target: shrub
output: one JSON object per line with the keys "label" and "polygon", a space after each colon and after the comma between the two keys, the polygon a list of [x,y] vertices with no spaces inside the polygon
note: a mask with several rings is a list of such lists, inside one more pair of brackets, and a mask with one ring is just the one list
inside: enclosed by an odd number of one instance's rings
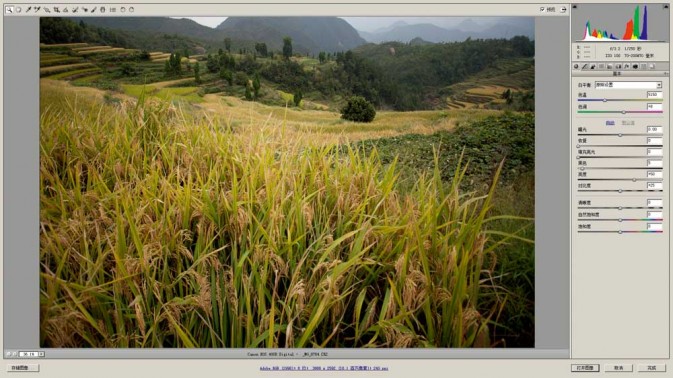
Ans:
{"label": "shrub", "polygon": [[235,84],[243,86],[247,86],[248,84],[248,77],[244,72],[238,71],[240,72],[236,72],[234,76],[234,80]]}
{"label": "shrub", "polygon": [[364,98],[359,96],[355,96],[350,98],[345,106],[341,110],[341,118],[347,120],[358,122],[371,122],[374,120],[376,112],[373,105]]}

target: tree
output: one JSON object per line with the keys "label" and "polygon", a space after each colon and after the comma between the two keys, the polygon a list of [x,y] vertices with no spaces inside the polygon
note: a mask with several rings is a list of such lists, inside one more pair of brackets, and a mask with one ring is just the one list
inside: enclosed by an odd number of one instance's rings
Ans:
{"label": "tree", "polygon": [[358,122],[373,122],[376,113],[373,105],[364,98],[359,96],[355,96],[350,98],[345,106],[341,110],[341,118],[347,120]]}
{"label": "tree", "polygon": [[122,75],[127,76],[131,76],[135,75],[135,68],[130,64],[126,62],[121,64],[121,71]]}
{"label": "tree", "polygon": [[218,72],[220,68],[220,66],[217,57],[213,56],[212,54],[208,54],[207,59],[206,66],[209,72],[214,73]]}
{"label": "tree", "polygon": [[320,52],[318,56],[319,60],[319,61],[321,64],[325,62],[326,60],[326,56],[325,52]]}
{"label": "tree", "polygon": [[182,74],[181,55],[178,53],[171,53],[168,59],[165,63],[164,68],[166,76],[179,76]]}
{"label": "tree", "polygon": [[507,103],[511,103],[512,95],[511,91],[512,90],[508,89],[502,93],[501,98],[507,100]]}
{"label": "tree", "polygon": [[231,52],[231,39],[228,37],[227,36],[224,40],[225,49],[229,52]]}
{"label": "tree", "polygon": [[200,65],[198,61],[195,64],[194,69],[195,81],[198,85],[199,84],[201,83],[200,72]]}
{"label": "tree", "polygon": [[292,55],[292,39],[288,36],[287,36],[283,38],[283,55],[285,59],[289,59]]}
{"label": "tree", "polygon": [[299,106],[303,97],[303,95],[300,89],[297,89],[294,93],[293,97],[293,101],[296,107],[300,107]]}
{"label": "tree", "polygon": [[250,89],[250,85],[246,85],[245,92],[245,99],[249,101],[253,99],[253,96]]}
{"label": "tree", "polygon": [[261,87],[259,76],[256,72],[253,80],[253,84],[254,98],[257,99],[259,95],[259,91]]}
{"label": "tree", "polygon": [[262,57],[266,57],[268,53],[266,43],[262,43],[264,42],[260,43],[256,43],[255,45],[255,49],[259,55],[260,54]]}
{"label": "tree", "polygon": [[222,67],[220,71],[220,78],[226,80],[229,86],[232,86],[233,84],[233,77],[232,72],[223,67]]}
{"label": "tree", "polygon": [[185,58],[189,58],[189,52],[187,48],[184,48],[183,51],[183,55]]}
{"label": "tree", "polygon": [[182,73],[182,64],[181,66],[182,58],[180,54],[181,53],[175,53],[174,56],[174,70],[176,74],[176,75],[180,76]]}

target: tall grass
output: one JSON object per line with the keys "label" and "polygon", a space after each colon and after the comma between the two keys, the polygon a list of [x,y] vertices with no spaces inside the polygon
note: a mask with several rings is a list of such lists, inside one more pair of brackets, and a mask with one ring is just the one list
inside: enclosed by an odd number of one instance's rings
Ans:
{"label": "tall grass", "polygon": [[484,310],[481,300],[491,273],[484,263],[500,244],[488,242],[487,221],[494,190],[481,194],[460,192],[463,170],[459,167],[452,182],[442,182],[439,169],[422,176],[407,194],[396,189],[398,174],[394,163],[384,167],[375,151],[367,154],[356,148],[331,145],[309,148],[286,136],[282,121],[231,129],[225,120],[193,114],[156,100],[122,104],[117,107],[47,86],[41,89],[40,177],[41,346],[61,347],[462,347],[489,346],[489,319],[500,311],[500,302]]}

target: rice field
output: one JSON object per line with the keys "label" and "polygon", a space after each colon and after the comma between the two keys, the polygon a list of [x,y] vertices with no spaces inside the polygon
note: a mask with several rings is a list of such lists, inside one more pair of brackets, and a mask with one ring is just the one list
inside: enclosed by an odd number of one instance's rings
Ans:
{"label": "rice field", "polygon": [[[41,80],[40,153],[40,345],[46,347],[481,347],[493,345],[489,327],[505,303],[490,296],[498,288],[490,281],[494,267],[488,263],[508,237],[495,242],[487,224],[507,217],[489,218],[495,185],[481,193],[461,190],[465,165],[459,165],[451,182],[443,181],[435,157],[435,169],[423,174],[410,190],[399,189],[397,164],[383,164],[376,150],[368,153],[329,135],[358,137],[364,126],[338,121],[332,112],[291,110],[207,95],[202,103],[164,101],[156,95],[166,90],[188,96],[192,88],[155,88],[155,95],[147,96],[135,86],[124,88],[139,99],[105,102],[109,93],[89,88],[76,88],[59,81]],[[434,112],[382,113],[369,131],[372,138],[388,123],[399,127],[398,133],[408,133],[404,123],[451,128],[455,120],[484,116],[475,111]]]}
{"label": "rice field", "polygon": [[89,55],[96,54],[114,54],[125,53],[134,51],[136,50],[132,50],[121,48],[97,48],[99,49],[95,49],[80,51],[76,53],[83,56]]}
{"label": "rice field", "polygon": [[75,64],[70,64],[42,67],[40,69],[40,75],[43,76],[47,74],[53,74],[70,71],[75,69],[79,69],[83,67],[90,67],[94,66],[90,63],[73,63]]}
{"label": "rice field", "polygon": [[501,98],[502,93],[509,89],[513,92],[530,89],[534,89],[534,59],[514,59],[504,60],[497,65],[499,66],[489,68],[471,77],[466,81],[449,86],[448,89],[452,94],[446,98],[447,106],[451,109],[465,109],[476,108],[483,104],[500,104],[504,102]]}
{"label": "rice field", "polygon": [[88,43],[70,43],[52,44],[48,44],[40,43],[40,49],[49,49],[68,48],[72,48],[83,47],[88,45]]}
{"label": "rice field", "polygon": [[96,67],[86,68],[74,70],[70,71],[62,72],[58,74],[48,76],[45,78],[56,80],[72,80],[81,78],[93,75],[99,73],[100,69]]}

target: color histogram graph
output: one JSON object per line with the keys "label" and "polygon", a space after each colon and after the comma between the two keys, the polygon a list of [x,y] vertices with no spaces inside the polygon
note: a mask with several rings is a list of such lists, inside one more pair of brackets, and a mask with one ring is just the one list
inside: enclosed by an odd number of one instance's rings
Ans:
{"label": "color histogram graph", "polygon": [[644,6],[643,10],[642,25],[640,22],[640,6],[636,6],[633,16],[626,24],[624,32],[620,38],[611,33],[606,30],[594,29],[592,31],[590,21],[587,21],[584,34],[582,41],[603,41],[607,42],[622,41],[648,41],[648,23],[647,6]]}

